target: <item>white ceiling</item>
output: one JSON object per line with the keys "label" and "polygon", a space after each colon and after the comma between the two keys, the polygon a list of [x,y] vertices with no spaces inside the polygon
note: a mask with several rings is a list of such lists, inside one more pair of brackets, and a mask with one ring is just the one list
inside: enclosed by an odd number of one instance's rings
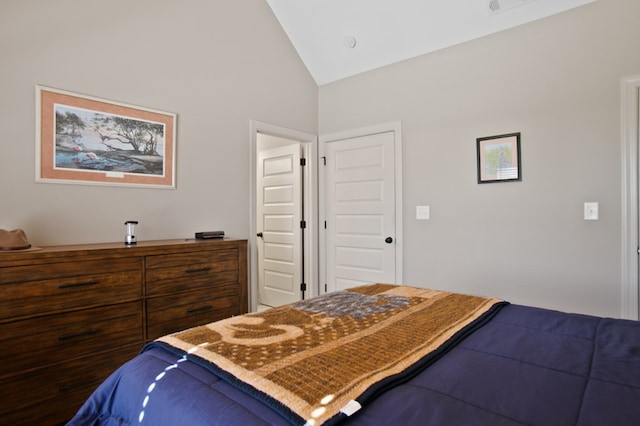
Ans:
{"label": "white ceiling", "polygon": [[[304,63],[319,86],[357,74],[533,21],[589,3],[596,0],[266,0]],[[355,48],[348,47],[348,37],[355,38]]]}

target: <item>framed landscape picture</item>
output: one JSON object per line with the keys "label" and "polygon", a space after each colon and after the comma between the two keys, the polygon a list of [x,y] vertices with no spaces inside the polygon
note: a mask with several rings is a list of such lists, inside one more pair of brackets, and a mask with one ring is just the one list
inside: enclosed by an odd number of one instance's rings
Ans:
{"label": "framed landscape picture", "polygon": [[522,181],[521,167],[520,144],[521,133],[512,133],[508,134],[477,138],[477,169],[478,183],[506,182],[511,181]]}
{"label": "framed landscape picture", "polygon": [[176,114],[159,111],[36,85],[36,181],[43,182],[82,184],[137,186],[174,189],[175,185]]}

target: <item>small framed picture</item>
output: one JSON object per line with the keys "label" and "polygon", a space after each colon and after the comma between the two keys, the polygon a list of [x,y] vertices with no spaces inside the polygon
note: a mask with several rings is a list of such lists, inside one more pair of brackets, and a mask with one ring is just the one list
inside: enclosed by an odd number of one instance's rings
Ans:
{"label": "small framed picture", "polygon": [[521,135],[519,132],[501,135],[477,138],[477,169],[478,183],[488,183],[518,181],[522,181],[520,145]]}

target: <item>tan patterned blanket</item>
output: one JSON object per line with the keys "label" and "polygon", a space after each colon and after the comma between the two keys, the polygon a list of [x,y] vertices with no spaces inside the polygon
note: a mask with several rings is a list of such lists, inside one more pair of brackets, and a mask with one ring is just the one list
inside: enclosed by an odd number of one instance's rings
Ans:
{"label": "tan patterned blanket", "polygon": [[402,380],[402,374],[429,360],[465,335],[469,328],[505,303],[497,299],[385,284],[376,284],[329,294],[262,312],[237,316],[163,337],[159,341],[188,353],[190,358],[202,364],[207,364],[238,386],[248,386],[248,391],[270,404],[293,423],[313,425],[331,423],[358,410],[365,399],[374,395],[376,387],[391,380]]}

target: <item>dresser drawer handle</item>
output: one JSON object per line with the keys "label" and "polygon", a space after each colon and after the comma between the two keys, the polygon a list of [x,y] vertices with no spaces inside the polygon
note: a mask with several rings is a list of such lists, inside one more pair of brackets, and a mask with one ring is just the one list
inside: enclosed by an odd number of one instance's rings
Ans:
{"label": "dresser drawer handle", "polygon": [[203,267],[205,268],[193,269],[189,269],[185,271],[185,272],[189,274],[193,273],[208,272],[211,270],[211,267]]}
{"label": "dresser drawer handle", "polygon": [[76,287],[90,286],[98,284],[100,282],[97,280],[93,280],[89,281],[77,283],[59,285],[59,289],[75,288]]}
{"label": "dresser drawer handle", "polygon": [[214,308],[213,307],[212,305],[205,305],[197,308],[190,308],[186,310],[187,315],[188,314],[205,311],[208,311]]}
{"label": "dresser drawer handle", "polygon": [[92,335],[99,333],[101,331],[98,329],[91,329],[89,330],[77,333],[71,334],[60,335],[58,340],[65,340],[80,337]]}
{"label": "dresser drawer handle", "polygon": [[59,389],[60,392],[67,392],[72,390],[89,386],[100,382],[100,379],[97,377],[92,377],[85,380],[77,382],[62,386]]}

